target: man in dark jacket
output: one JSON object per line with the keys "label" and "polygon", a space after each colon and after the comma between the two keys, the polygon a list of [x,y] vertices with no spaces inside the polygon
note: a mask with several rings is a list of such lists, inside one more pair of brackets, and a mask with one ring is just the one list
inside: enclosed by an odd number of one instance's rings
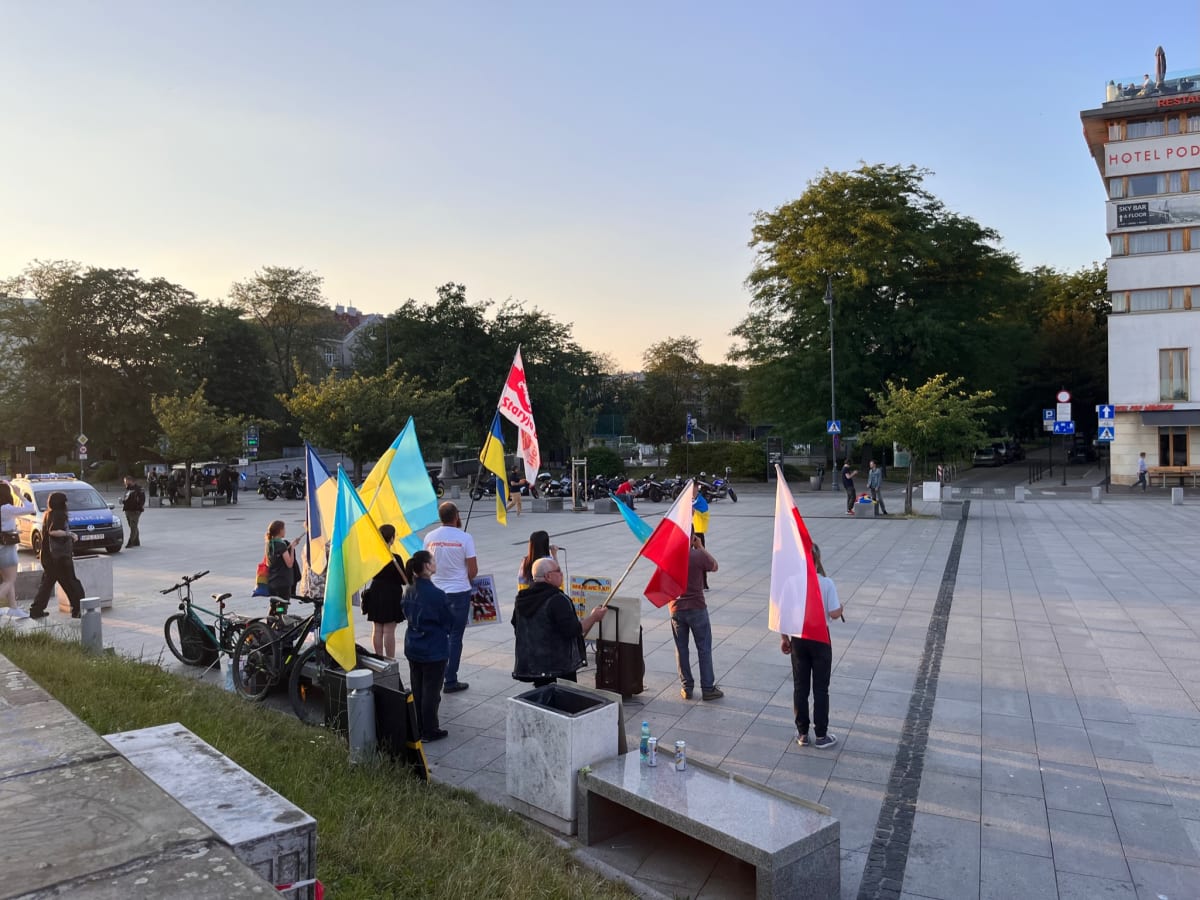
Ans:
{"label": "man in dark jacket", "polygon": [[129,534],[125,548],[140,547],[139,521],[145,507],[145,494],[139,484],[130,476],[124,476],[126,491],[122,499],[122,508],[129,526]]}
{"label": "man in dark jacket", "polygon": [[572,602],[561,590],[563,574],[553,557],[536,560],[532,567],[533,584],[517,596],[512,622],[515,633],[515,662],[513,677],[518,680],[532,682],[535,687],[546,685],[559,678],[576,682],[576,672],[583,662],[582,637],[607,614],[607,606],[596,607],[581,621],[577,616]]}

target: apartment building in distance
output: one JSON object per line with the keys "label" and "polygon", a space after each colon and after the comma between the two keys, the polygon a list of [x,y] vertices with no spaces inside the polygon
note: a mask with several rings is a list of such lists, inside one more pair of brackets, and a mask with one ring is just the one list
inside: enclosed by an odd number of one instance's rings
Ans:
{"label": "apartment building in distance", "polygon": [[1080,112],[1084,136],[1106,190],[1106,231],[1111,246],[1107,269],[1111,308],[1108,323],[1109,402],[1115,406],[1115,435],[1111,445],[1112,483],[1129,484],[1135,480],[1139,453],[1145,452],[1150,467],[1190,467],[1200,474],[1200,279],[1200,71],[1175,75],[1161,71],[1130,85],[1109,81],[1103,106]]}

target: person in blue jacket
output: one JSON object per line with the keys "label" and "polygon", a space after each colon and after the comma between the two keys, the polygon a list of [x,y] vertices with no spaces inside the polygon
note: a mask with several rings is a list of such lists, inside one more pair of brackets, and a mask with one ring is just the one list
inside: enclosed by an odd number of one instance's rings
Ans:
{"label": "person in blue jacket", "polygon": [[430,742],[445,738],[449,732],[440,728],[438,718],[444,674],[448,659],[449,635],[454,623],[454,616],[445,593],[430,580],[436,569],[436,563],[430,551],[420,550],[413,554],[405,566],[409,584],[405,591],[402,607],[407,624],[404,640],[404,652],[409,664],[410,684],[417,710],[418,724],[422,741]]}

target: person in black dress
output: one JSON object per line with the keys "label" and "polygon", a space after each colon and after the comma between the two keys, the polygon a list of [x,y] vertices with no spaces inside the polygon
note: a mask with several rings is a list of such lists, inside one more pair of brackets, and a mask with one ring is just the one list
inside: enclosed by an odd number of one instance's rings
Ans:
{"label": "person in black dress", "polygon": [[[372,644],[374,654],[395,659],[395,636],[397,624],[405,620],[402,604],[404,589],[407,584],[403,569],[403,561],[393,552],[393,562],[386,565],[376,574],[369,587],[363,594],[361,602],[368,620],[372,623]],[[380,525],[380,533],[390,548],[395,540],[395,527],[389,524]]]}

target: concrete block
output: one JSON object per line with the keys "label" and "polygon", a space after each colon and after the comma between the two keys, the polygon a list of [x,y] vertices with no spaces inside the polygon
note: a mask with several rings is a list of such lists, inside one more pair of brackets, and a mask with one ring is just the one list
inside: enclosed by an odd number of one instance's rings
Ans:
{"label": "concrete block", "polygon": [[[101,609],[112,607],[114,594],[112,568],[112,560],[106,555],[94,555],[92,556],[78,556],[74,558],[75,571],[84,588],[84,597],[99,597]],[[56,586],[59,612],[66,614],[70,613],[70,607],[66,593],[61,586]]]}
{"label": "concrete block", "polygon": [[951,500],[943,500],[940,505],[940,518],[944,520],[958,520],[966,518],[966,508],[963,501]]}
{"label": "concrete block", "polygon": [[1091,502],[1098,504],[1102,502],[1103,488],[1100,486],[1093,486],[1091,489]]}
{"label": "concrete block", "polygon": [[540,497],[538,498],[532,498],[530,503],[532,511],[537,512],[559,512],[563,511],[563,497]]}
{"label": "concrete block", "polygon": [[[143,774],[169,794],[231,847],[240,860],[269,882],[279,884],[315,878],[316,820],[176,722],[144,729],[107,735],[103,738]],[[311,889],[296,891],[300,898],[311,898]]]}
{"label": "concrete block", "polygon": [[1022,485],[1016,485],[1014,491],[1014,498],[1016,503],[1024,503],[1026,498],[1026,488]]}
{"label": "concrete block", "polygon": [[27,604],[33,600],[41,581],[43,569],[40,563],[35,560],[30,562],[20,561],[15,584],[17,600]]}
{"label": "concrete block", "polygon": [[616,504],[611,498],[598,498],[593,503],[593,512],[596,514],[619,514]]}
{"label": "concrete block", "polygon": [[658,767],[644,766],[638,754],[632,753],[592,765],[590,772],[579,774],[580,809],[579,814],[580,841],[588,846],[607,840],[630,826],[630,814],[656,821],[753,866],[756,898],[827,898],[840,896],[840,824],[826,808],[765,788],[721,770],[690,761],[685,771],[674,771],[669,753],[662,754]]}
{"label": "concrete block", "polygon": [[941,483],[936,481],[927,481],[922,483],[922,499],[926,502],[938,502],[941,498]]}
{"label": "concrete block", "polygon": [[1183,505],[1184,495],[1184,491],[1182,487],[1173,487],[1171,490],[1171,505]]}
{"label": "concrete block", "polygon": [[561,708],[552,708],[535,702],[535,695],[548,689],[536,689],[508,699],[506,730],[506,784],[508,793],[517,801],[519,811],[567,835],[576,832],[576,774],[580,768],[617,755],[618,706],[615,702],[566,684],[558,683],[547,686]]}

